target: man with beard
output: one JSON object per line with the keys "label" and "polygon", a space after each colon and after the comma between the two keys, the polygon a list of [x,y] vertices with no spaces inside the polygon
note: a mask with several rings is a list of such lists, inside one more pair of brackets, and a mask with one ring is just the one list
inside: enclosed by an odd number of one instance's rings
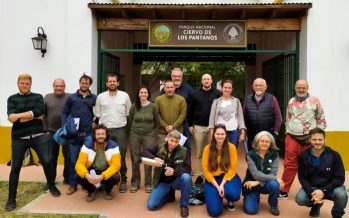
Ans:
{"label": "man with beard", "polygon": [[325,133],[323,129],[317,127],[309,131],[309,136],[311,147],[304,151],[300,154],[298,163],[299,165],[298,177],[302,187],[298,192],[295,199],[298,205],[303,206],[311,207],[310,214],[311,217],[318,217],[320,214],[320,209],[322,206],[325,198],[334,202],[331,213],[333,218],[341,218],[345,213],[344,209],[346,208],[348,197],[344,184],[345,180],[345,172],[342,160],[340,154],[329,147],[325,146]]}
{"label": "man with beard", "polygon": [[[54,92],[49,94],[45,95],[44,99],[45,109],[44,124],[45,130],[49,132],[53,136],[57,130],[61,127],[61,115],[65,102],[69,95],[68,93],[65,93],[65,80],[58,78],[53,81],[53,88]],[[66,145],[62,146],[62,150],[64,158],[64,166],[63,177],[64,177],[63,184],[69,184],[69,166],[70,160],[69,147]],[[56,179],[57,162],[59,154],[59,148],[60,148],[59,144],[52,140],[51,145],[52,150],[51,152],[53,160],[52,161],[54,176]]]}
{"label": "man with beard", "polygon": [[243,107],[244,118],[247,129],[247,138],[248,136],[247,145],[247,150],[252,150],[252,143],[254,139],[255,135],[261,131],[267,131],[273,135],[274,137],[278,134],[281,127],[282,117],[279,105],[276,97],[271,94],[266,92],[267,88],[267,84],[265,80],[261,78],[256,78],[253,83],[252,87],[254,92],[246,97]]}
{"label": "man with beard", "polygon": [[212,86],[212,76],[209,74],[203,74],[201,82],[203,86],[194,91],[191,98],[189,112],[189,117],[188,122],[190,127],[189,129],[192,135],[194,136],[196,145],[197,171],[197,178],[195,183],[203,183],[202,168],[202,156],[203,150],[206,145],[210,143],[210,129],[208,128],[212,102],[216,99],[220,97],[221,93],[219,90]]}
{"label": "man with beard", "polygon": [[18,84],[19,93],[10,96],[7,101],[7,108],[8,120],[13,124],[11,134],[12,142],[11,147],[12,156],[11,171],[9,177],[9,187],[8,200],[5,207],[6,212],[16,209],[16,199],[19,177],[24,157],[25,151],[30,148],[33,148],[37,154],[43,167],[50,193],[55,197],[60,196],[60,192],[55,185],[49,151],[49,143],[50,138],[49,134],[45,134],[44,131],[42,121],[42,116],[44,112],[44,103],[42,95],[31,92],[32,78],[29,74],[22,74],[18,76],[17,86]]}
{"label": "man with beard", "polygon": [[326,127],[326,122],[323,109],[318,98],[314,96],[310,96],[308,92],[309,87],[307,80],[298,80],[295,85],[296,96],[290,99],[286,112],[286,120],[285,125],[286,129],[285,148],[284,170],[283,172],[282,179],[284,182],[284,187],[280,191],[279,199],[288,199],[288,193],[298,170],[298,155],[309,147],[310,143],[308,134],[310,130],[316,127],[320,128],[324,130]]}
{"label": "man with beard", "polygon": [[165,94],[158,96],[155,100],[155,104],[159,110],[159,119],[160,123],[159,134],[159,142],[165,141],[166,135],[176,129],[182,133],[183,133],[183,123],[186,117],[186,101],[182,96],[175,94],[175,86],[174,82],[169,80],[165,82],[164,88]]}
{"label": "man with beard", "polygon": [[127,169],[125,157],[126,157],[126,132],[127,118],[131,106],[131,102],[128,94],[118,89],[119,83],[118,79],[118,75],[110,73],[106,77],[106,85],[108,90],[98,95],[97,98],[94,113],[97,118],[97,122],[100,124],[104,124],[108,129],[110,134],[111,139],[118,143],[121,155],[121,167],[120,171],[121,175],[121,184],[119,189],[120,193],[125,193],[127,190]]}
{"label": "man with beard", "polygon": [[74,122],[77,122],[77,136],[68,140],[70,156],[69,178],[69,182],[70,186],[66,192],[67,195],[71,195],[77,191],[77,175],[75,170],[75,166],[79,153],[80,149],[82,145],[87,143],[92,140],[91,131],[92,133],[93,113],[93,107],[96,101],[96,95],[92,94],[89,89],[93,81],[91,77],[87,75],[83,74],[79,80],[80,89],[74,93],[69,96],[66,101],[63,109],[61,118],[63,127],[69,119],[74,119]]}
{"label": "man with beard", "polygon": [[78,182],[88,193],[86,199],[87,203],[95,200],[96,190],[102,183],[106,192],[104,199],[111,200],[113,197],[111,192],[113,187],[120,181],[120,177],[119,172],[121,164],[121,158],[118,145],[117,143],[110,139],[109,134],[107,127],[102,124],[95,126],[92,135],[94,140],[87,143],[82,146],[75,168],[78,175]]}
{"label": "man with beard", "polygon": [[[187,148],[187,152],[191,155],[191,138],[189,130],[189,126],[187,120],[189,116],[189,110],[188,112],[190,102],[190,98],[193,92],[193,88],[187,83],[183,83],[183,73],[181,69],[179,68],[173,68],[171,72],[171,80],[174,82],[175,86],[175,93],[185,98],[186,102],[187,109],[187,113],[186,118],[183,123],[183,135],[188,138],[183,146]],[[164,89],[162,89],[160,94],[165,94]]]}

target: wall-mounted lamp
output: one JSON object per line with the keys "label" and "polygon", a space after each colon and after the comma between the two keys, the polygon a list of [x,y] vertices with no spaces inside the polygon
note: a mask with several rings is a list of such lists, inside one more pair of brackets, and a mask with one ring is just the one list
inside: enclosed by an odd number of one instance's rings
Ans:
{"label": "wall-mounted lamp", "polygon": [[[37,30],[37,36],[32,38],[31,37],[33,44],[35,50],[41,50],[42,56],[43,58],[46,51],[47,39],[47,35],[45,34],[43,29],[42,27],[38,27]],[[40,33],[40,29],[41,31],[43,33]]]}

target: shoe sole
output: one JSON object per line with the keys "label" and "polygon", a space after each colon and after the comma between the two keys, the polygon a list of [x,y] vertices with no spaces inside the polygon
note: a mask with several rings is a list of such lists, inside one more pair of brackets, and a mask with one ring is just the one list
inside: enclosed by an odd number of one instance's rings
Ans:
{"label": "shoe sole", "polygon": [[232,209],[231,208],[227,208],[227,210],[232,212],[236,210],[236,208]]}
{"label": "shoe sole", "polygon": [[278,197],[279,200],[287,200],[289,198],[287,197]]}

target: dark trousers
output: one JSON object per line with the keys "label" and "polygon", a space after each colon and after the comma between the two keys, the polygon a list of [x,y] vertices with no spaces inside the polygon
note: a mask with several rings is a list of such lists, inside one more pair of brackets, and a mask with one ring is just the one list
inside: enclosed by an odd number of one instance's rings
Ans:
{"label": "dark trousers", "polygon": [[[120,179],[120,177],[118,173],[115,174],[107,180],[102,180],[101,184],[104,185],[105,191],[107,192],[111,192],[112,188],[119,183]],[[79,175],[77,180],[79,185],[80,184],[86,191],[87,189],[88,193],[93,193],[96,189],[95,185],[91,184],[86,178],[81,178]],[[99,175],[102,173],[100,171],[96,171],[96,174]]]}
{"label": "dark trousers", "polygon": [[51,138],[50,134],[44,134],[34,138],[28,139],[12,139],[12,143],[11,147],[12,153],[11,170],[9,178],[9,198],[16,198],[19,176],[23,161],[25,152],[28,148],[32,148],[37,154],[41,164],[42,164],[48,185],[53,186],[55,181],[53,172],[52,167],[52,162],[50,159],[51,155],[48,155],[51,153],[49,144],[51,140],[49,139]]}
{"label": "dark trousers", "polygon": [[120,170],[121,176],[122,181],[127,181],[127,177],[126,175],[127,173],[126,156],[127,147],[126,146],[127,141],[126,136],[126,129],[125,127],[121,127],[119,128],[111,128],[109,129],[110,137],[113,140],[118,143],[119,148],[121,156],[121,166]]}
{"label": "dark trousers", "polygon": [[[50,134],[52,138],[51,139],[51,144],[50,142],[51,148],[51,154],[52,164],[54,176],[54,178],[56,178],[57,172],[57,164],[59,153],[60,145],[53,140],[53,135],[55,133],[53,133],[51,134]],[[63,176],[65,181],[69,181],[69,173],[70,155],[69,146],[67,145],[62,145],[62,151],[64,159],[64,165]]]}

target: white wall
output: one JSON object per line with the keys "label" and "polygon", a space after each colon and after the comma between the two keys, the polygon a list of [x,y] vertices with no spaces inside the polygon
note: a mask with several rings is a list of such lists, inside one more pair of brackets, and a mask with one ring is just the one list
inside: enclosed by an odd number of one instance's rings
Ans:
{"label": "white wall", "polygon": [[[16,83],[18,75],[22,73],[30,73],[33,77],[32,91],[43,94],[44,95],[52,91],[52,82],[56,77],[61,77],[66,80],[67,92],[75,92],[78,88],[78,78],[85,72],[95,77],[96,67],[96,31],[94,26],[91,12],[87,5],[89,1],[85,0],[61,0],[57,1],[49,0],[32,0],[28,1],[24,0],[0,0],[0,72],[1,76],[0,85],[0,125],[11,125],[7,120],[7,97],[18,91]],[[47,52],[44,58],[41,57],[40,51],[34,49],[30,38],[36,36],[38,26],[43,27],[48,38]]]}
{"label": "white wall", "polygon": [[306,78],[309,82],[310,88],[310,94],[318,96],[324,108],[329,130],[334,130],[349,131],[349,121],[348,115],[349,101],[348,87],[349,75],[348,71],[349,67],[349,27],[348,29],[349,14],[347,10],[349,7],[349,1],[345,0],[339,0],[335,2],[326,0],[313,1],[313,6],[309,11],[307,22],[307,30],[303,37],[306,37],[306,47],[300,49],[306,49],[307,55],[301,57],[301,69],[307,72],[301,72],[301,76],[306,74]]}

